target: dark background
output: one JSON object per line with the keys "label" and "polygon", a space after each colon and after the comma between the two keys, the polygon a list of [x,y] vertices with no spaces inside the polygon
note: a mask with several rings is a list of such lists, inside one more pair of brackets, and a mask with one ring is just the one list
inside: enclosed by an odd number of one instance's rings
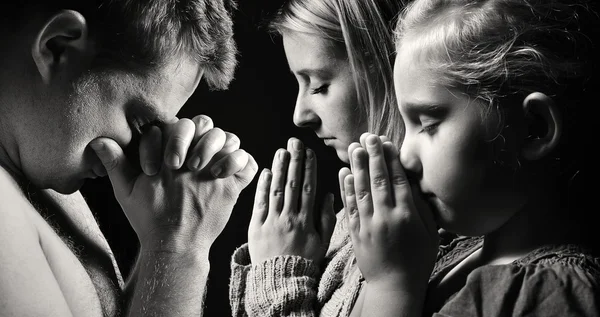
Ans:
{"label": "dark background", "polygon": [[[335,193],[337,209],[341,207],[338,190],[337,173],[342,166],[333,149],[325,147],[312,131],[295,127],[292,118],[298,85],[288,67],[280,39],[270,35],[261,26],[283,1],[238,0],[238,9],[234,12],[235,36],[239,51],[239,63],[235,79],[227,91],[210,91],[203,82],[180,111],[179,117],[192,117],[199,114],[209,115],[218,127],[236,134],[241,140],[241,146],[257,160],[260,170],[266,167],[270,168],[273,156],[278,148],[285,148],[289,137],[296,136],[317,153],[319,174],[318,199],[319,204],[326,192]],[[228,299],[229,269],[230,258],[235,248],[247,241],[247,230],[252,211],[253,198],[259,173],[240,196],[227,226],[211,248],[210,259],[211,264],[206,301],[205,316],[231,316]],[[88,182],[81,189],[97,219],[111,246],[124,277],[127,277],[137,253],[138,245],[137,239],[114,197],[109,181],[106,177]]]}

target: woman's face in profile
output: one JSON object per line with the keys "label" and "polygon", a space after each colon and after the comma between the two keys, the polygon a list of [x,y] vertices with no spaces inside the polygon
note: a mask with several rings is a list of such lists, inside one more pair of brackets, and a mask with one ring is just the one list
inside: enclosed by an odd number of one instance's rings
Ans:
{"label": "woman's face in profile", "polygon": [[322,139],[327,146],[333,147],[341,160],[348,163],[347,149],[350,143],[358,140],[361,134],[367,130],[367,124],[360,121],[360,109],[358,108],[357,95],[351,67],[344,51],[333,42],[311,34],[295,32],[286,32],[283,36],[283,43],[285,52],[290,70],[296,77],[299,87],[293,120],[298,127],[308,127],[314,130],[318,137]]}

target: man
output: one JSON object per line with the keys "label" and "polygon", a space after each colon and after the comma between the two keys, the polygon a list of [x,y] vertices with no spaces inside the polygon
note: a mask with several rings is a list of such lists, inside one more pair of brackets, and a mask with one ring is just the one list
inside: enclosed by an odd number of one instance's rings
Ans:
{"label": "man", "polygon": [[[240,192],[253,178],[257,169],[254,159],[240,148],[237,136],[213,127],[210,118],[204,116],[179,120],[176,115],[204,77],[212,88],[224,90],[233,77],[236,49],[232,37],[232,20],[222,0],[141,1],[133,0],[85,0],[63,1],[25,0],[3,9],[1,14],[0,83],[0,316],[198,316],[202,314],[203,299],[209,267],[208,256],[209,248],[224,227]],[[121,277],[112,254],[79,190],[85,179],[107,174],[110,178],[116,197],[139,239],[140,249],[136,264],[125,283]]]}

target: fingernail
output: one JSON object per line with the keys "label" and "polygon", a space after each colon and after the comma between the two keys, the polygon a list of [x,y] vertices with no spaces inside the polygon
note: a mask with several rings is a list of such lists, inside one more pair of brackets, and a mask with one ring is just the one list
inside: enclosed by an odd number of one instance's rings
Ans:
{"label": "fingernail", "polygon": [[366,142],[369,145],[373,145],[377,144],[378,137],[373,135],[371,135],[367,137]]}
{"label": "fingernail", "polygon": [[146,172],[150,174],[151,175],[155,175],[158,171],[157,165],[155,163],[151,162],[146,162],[145,165]]}
{"label": "fingernail", "polygon": [[211,172],[213,176],[218,177],[219,177],[221,172],[222,172],[222,168],[219,166],[214,166],[211,168]]}
{"label": "fingernail", "polygon": [[231,136],[233,137],[229,138],[224,146],[230,146],[239,142],[239,138],[235,137],[237,136]]}
{"label": "fingernail", "polygon": [[102,150],[104,146],[105,145],[101,142],[92,142],[89,144],[92,149],[97,152]]}
{"label": "fingernail", "polygon": [[279,153],[279,155],[278,155],[280,160],[283,161],[287,160],[286,159],[287,151],[283,150],[282,149]]}
{"label": "fingernail", "polygon": [[303,146],[302,142],[296,139],[294,141],[293,139],[292,145],[294,149],[298,151],[301,150],[302,150]]}
{"label": "fingernail", "polygon": [[271,175],[270,171],[266,168],[264,169],[263,169],[262,173],[262,177],[261,181],[269,181],[271,176]]}
{"label": "fingernail", "polygon": [[175,154],[177,153],[172,153],[168,156],[167,161],[167,163],[172,166],[179,166],[180,160],[179,155]]}
{"label": "fingernail", "polygon": [[306,156],[308,159],[312,159],[314,155],[313,151],[311,149],[307,149],[306,152]]}
{"label": "fingernail", "polygon": [[201,161],[200,157],[192,157],[190,163],[191,167],[196,170],[199,169],[201,162]]}

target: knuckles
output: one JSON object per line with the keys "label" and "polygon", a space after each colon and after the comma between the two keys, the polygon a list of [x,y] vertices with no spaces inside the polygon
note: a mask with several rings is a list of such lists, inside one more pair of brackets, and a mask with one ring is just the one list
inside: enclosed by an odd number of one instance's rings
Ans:
{"label": "knuckles", "polygon": [[380,189],[384,189],[388,187],[389,185],[388,177],[385,175],[381,174],[371,175],[371,186]]}

